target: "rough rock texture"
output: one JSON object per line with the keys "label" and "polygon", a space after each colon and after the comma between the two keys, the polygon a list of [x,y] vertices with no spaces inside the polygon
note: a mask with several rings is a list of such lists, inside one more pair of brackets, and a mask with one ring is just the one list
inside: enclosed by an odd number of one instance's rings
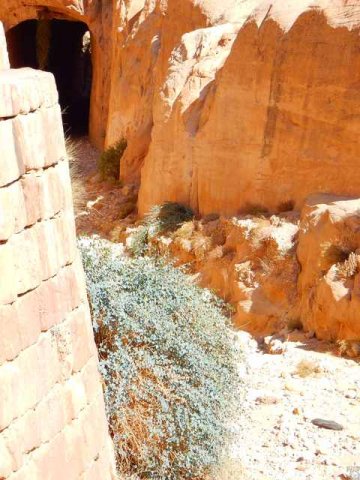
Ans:
{"label": "rough rock texture", "polygon": [[[69,479],[104,480],[113,478],[113,454],[107,428],[101,383],[98,372],[98,360],[92,330],[81,263],[77,252],[68,163],[65,150],[60,110],[53,75],[22,68],[22,70],[1,70],[0,75],[0,360],[0,478],[15,480],[59,480]],[[6,54],[2,50],[0,59]]]}
{"label": "rough rock texture", "polygon": [[[278,332],[285,328],[293,329],[303,326],[306,331],[313,332],[319,339],[358,342],[360,338],[360,323],[358,314],[360,307],[360,200],[323,194],[311,196],[307,199],[300,215],[295,211],[272,215],[257,213],[229,218],[209,216],[185,223],[173,233],[150,239],[150,248],[163,255],[171,254],[180,265],[187,265],[191,272],[198,275],[200,284],[211,289],[234,306],[233,320],[235,325],[256,334],[266,334]],[[127,228],[127,243],[130,248],[137,229]],[[356,344],[352,355],[359,355]],[[120,230],[115,228],[114,236]]]}
{"label": "rough rock texture", "polygon": [[355,340],[360,338],[360,321],[359,317],[360,301],[360,200],[321,195],[310,198],[303,210],[302,215],[297,253],[301,268],[301,273],[299,279],[299,292],[301,300],[300,309],[300,318],[305,327],[309,330],[315,331],[319,338],[331,340],[338,339]]}
{"label": "rough rock texture", "polygon": [[[170,253],[177,261],[179,265],[187,265],[191,272],[198,275],[200,284],[215,291],[218,295],[234,306],[233,323],[239,328],[255,333],[273,333],[282,329],[290,323],[297,300],[297,280],[299,268],[296,256],[296,238],[298,230],[298,215],[289,212],[281,217],[275,216],[268,218],[257,216],[235,217],[231,219],[221,218],[187,222],[173,234],[152,239],[151,249],[155,249],[163,255]],[[131,234],[126,242],[130,247],[133,238]],[[128,233],[132,233],[135,229],[129,229]]]}
{"label": "rough rock texture", "polygon": [[91,30],[94,73],[90,118],[90,138],[99,147],[111,145],[121,137],[127,137],[128,147],[122,160],[121,176],[126,181],[141,181],[139,208],[141,215],[153,204],[167,200],[183,201],[202,213],[236,214],[254,204],[260,204],[276,212],[283,202],[293,202],[299,209],[309,194],[326,191],[335,194],[358,195],[360,179],[352,167],[360,153],[357,139],[360,77],[358,39],[360,8],[356,3],[343,0],[222,0],[110,0],[106,2],[85,0],[36,0],[24,3],[20,0],[8,0],[0,5],[0,18],[4,21],[6,30],[24,20],[32,18],[61,18],[85,21]]}
{"label": "rough rock texture", "polygon": [[122,162],[122,178],[128,180],[139,179],[141,170],[140,212],[145,213],[152,204],[168,200],[175,200],[187,203],[204,214],[213,212],[233,214],[246,209],[252,204],[261,204],[272,210],[277,210],[283,202],[292,201],[299,209],[309,194],[323,191],[339,194],[355,195],[359,193],[360,180],[353,167],[359,155],[358,129],[360,53],[358,49],[359,5],[342,0],[301,0],[294,2],[279,0],[225,0],[221,2],[210,0],[148,0],[139,12],[142,2],[127,2],[135,7],[131,11],[120,7],[114,26],[117,37],[113,60],[107,145],[124,135],[130,144]]}

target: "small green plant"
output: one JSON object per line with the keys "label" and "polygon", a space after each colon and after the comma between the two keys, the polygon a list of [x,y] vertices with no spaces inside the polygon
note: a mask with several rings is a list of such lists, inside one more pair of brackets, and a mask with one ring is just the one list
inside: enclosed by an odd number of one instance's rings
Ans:
{"label": "small green plant", "polygon": [[194,285],[182,271],[157,259],[146,257],[130,258],[125,256],[118,245],[99,239],[82,238],[80,242],[92,309],[95,335],[99,351],[101,371],[105,382],[105,398],[110,429],[114,442],[119,472],[122,478],[169,480],[187,480],[211,478],[210,474],[219,462],[226,445],[229,421],[232,415],[233,401],[238,389],[239,381],[236,365],[236,353],[232,331],[228,323],[225,304],[209,291]]}
{"label": "small green plant", "polygon": [[132,234],[128,247],[131,252],[135,257],[144,255],[148,249],[148,228],[144,225],[140,225]]}
{"label": "small green plant", "polygon": [[120,175],[120,161],[122,157],[127,146],[127,141],[123,138],[122,138],[112,146],[105,150],[100,156],[98,163],[98,169],[102,180],[118,180]]}
{"label": "small green plant", "polygon": [[131,240],[129,244],[129,249],[135,256],[144,254],[148,252],[148,243],[151,238],[165,233],[169,233],[174,231],[181,227],[184,223],[194,219],[194,213],[191,208],[176,202],[165,202],[165,204],[153,206],[149,213],[145,217],[142,225],[138,227],[131,237]]}

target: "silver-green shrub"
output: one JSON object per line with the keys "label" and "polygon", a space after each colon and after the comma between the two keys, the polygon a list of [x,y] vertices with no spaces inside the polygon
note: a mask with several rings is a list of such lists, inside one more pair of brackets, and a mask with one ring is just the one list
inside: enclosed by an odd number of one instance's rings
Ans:
{"label": "silver-green shrub", "polygon": [[92,309],[94,330],[99,350],[101,371],[105,382],[105,397],[110,428],[114,441],[120,474],[143,479],[162,480],[205,479],[217,463],[224,448],[228,433],[226,426],[237,382],[233,334],[228,324],[225,305],[209,291],[194,285],[186,274],[170,265],[149,257],[127,258],[120,247],[104,240],[83,238],[80,242]]}
{"label": "silver-green shrub", "polygon": [[145,216],[143,222],[131,236],[131,241],[129,247],[130,252],[136,256],[148,254],[149,255],[154,253],[149,248],[149,240],[154,237],[167,233],[173,232],[184,223],[194,219],[194,213],[191,208],[181,203],[168,201],[160,205],[154,205]]}

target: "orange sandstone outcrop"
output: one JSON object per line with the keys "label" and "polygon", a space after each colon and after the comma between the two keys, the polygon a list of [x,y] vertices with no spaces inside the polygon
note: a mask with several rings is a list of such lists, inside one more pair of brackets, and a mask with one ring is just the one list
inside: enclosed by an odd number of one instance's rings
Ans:
{"label": "orange sandstone outcrop", "polygon": [[90,118],[90,139],[99,146],[109,146],[123,136],[128,140],[128,147],[122,160],[121,176],[124,181],[141,181],[139,210],[142,215],[155,203],[170,200],[185,202],[203,214],[214,212],[229,215],[248,210],[250,205],[262,205],[273,211],[281,210],[281,203],[290,202],[300,209],[309,194],[320,192],[347,195],[358,195],[360,179],[353,166],[359,156],[358,127],[360,60],[358,42],[360,7],[345,0],[222,0],[128,0],[101,2],[97,0],[35,0],[29,4],[18,0],[8,0],[0,5],[0,16],[7,30],[27,19],[57,18],[84,21],[92,33],[92,59],[94,71]]}
{"label": "orange sandstone outcrop", "polygon": [[[211,289],[234,307],[232,321],[239,328],[255,333],[268,334],[277,332],[293,322],[295,308],[297,304],[297,282],[299,266],[296,256],[298,225],[298,215],[290,212],[279,216],[266,217],[249,215],[240,217],[198,220],[187,222],[173,234],[151,238],[151,247],[163,255],[171,254],[171,258],[175,258],[178,265],[186,265],[189,272],[196,275],[200,284]],[[129,229],[127,243],[131,245],[134,229]]]}
{"label": "orange sandstone outcrop", "polygon": [[141,179],[139,203],[140,213],[145,213],[151,205],[167,200],[182,201],[204,214],[214,212],[228,215],[247,210],[250,204],[259,204],[275,211],[285,202],[292,202],[299,209],[309,194],[323,191],[338,194],[357,195],[360,189],[360,178],[353,167],[359,155],[358,128],[360,56],[358,46],[360,10],[356,3],[343,0],[303,0],[288,2],[281,0],[216,1],[212,0],[147,0],[140,12],[141,2],[137,2],[133,12],[128,16],[123,8],[114,24],[117,34],[112,67],[107,145],[123,136],[128,139],[128,148],[122,160],[122,179],[127,180]]}
{"label": "orange sandstone outcrop", "polygon": [[340,339],[353,340],[360,339],[360,199],[342,198],[329,195],[312,196],[307,202],[302,212],[297,253],[301,268],[298,285],[300,298],[300,319],[307,330],[315,331],[319,338],[331,340]]}
{"label": "orange sandstone outcrop", "polygon": [[[61,18],[85,21],[92,32],[94,77],[90,118],[90,138],[99,145],[110,145],[123,136],[128,140],[128,146],[121,161],[121,177],[126,182],[140,182],[139,211],[143,215],[154,204],[169,200],[185,203],[201,214],[217,213],[229,217],[263,208],[276,213],[289,209],[301,211],[309,195],[325,192],[332,195],[360,196],[360,176],[356,167],[360,152],[358,137],[360,101],[360,52],[359,47],[360,5],[344,0],[222,0],[126,0],[105,2],[81,0],[37,0],[25,5],[19,0],[10,0],[0,5],[0,16],[4,21],[6,30],[28,18]],[[329,278],[320,290],[305,279],[301,241],[308,242],[312,235],[301,230],[299,257],[302,270],[297,294],[301,300],[293,302],[293,288],[277,286],[263,285],[264,276],[253,257],[259,248],[250,242],[248,256],[242,256],[234,242],[227,245],[234,258],[225,259],[231,271],[231,286],[221,285],[220,272],[224,259],[218,260],[210,267],[201,266],[210,282],[227,298],[235,299],[238,325],[250,319],[254,325],[277,323],[280,318],[297,318],[324,335],[354,336],[349,327],[331,327],[332,334],[325,333],[320,325],[325,321],[304,299],[310,289],[330,308],[332,302],[321,299]],[[234,266],[249,261],[255,276],[252,284],[242,287]],[[225,244],[235,235],[239,244],[244,244],[240,229],[227,221],[230,232]],[[352,299],[344,308],[347,313],[355,309]],[[319,277],[314,269],[309,278]]]}
{"label": "orange sandstone outcrop", "polygon": [[[234,324],[238,327],[256,334],[272,334],[283,330],[303,327],[306,331],[315,333],[318,339],[360,341],[360,202],[359,198],[339,197],[321,194],[312,196],[306,200],[300,216],[294,211],[273,215],[256,213],[228,218],[221,217],[216,220],[212,214],[201,219],[188,222],[171,234],[150,238],[150,248],[163,255],[171,254],[171,258],[175,258],[178,265],[186,265],[190,272],[197,276],[200,284],[213,290],[234,307],[232,318]],[[127,242],[130,247],[135,229],[129,228]]]}

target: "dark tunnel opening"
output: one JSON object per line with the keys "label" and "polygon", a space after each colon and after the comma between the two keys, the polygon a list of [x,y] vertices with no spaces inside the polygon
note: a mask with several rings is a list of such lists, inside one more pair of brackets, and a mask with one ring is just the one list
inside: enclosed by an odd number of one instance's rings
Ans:
{"label": "dark tunnel opening", "polygon": [[83,135],[88,132],[92,78],[91,46],[90,33],[86,24],[82,22],[55,20],[30,20],[22,22],[7,32],[7,39],[11,68],[29,67],[49,71],[53,73],[55,77],[59,94],[59,99],[63,114],[65,132],[74,135]]}

